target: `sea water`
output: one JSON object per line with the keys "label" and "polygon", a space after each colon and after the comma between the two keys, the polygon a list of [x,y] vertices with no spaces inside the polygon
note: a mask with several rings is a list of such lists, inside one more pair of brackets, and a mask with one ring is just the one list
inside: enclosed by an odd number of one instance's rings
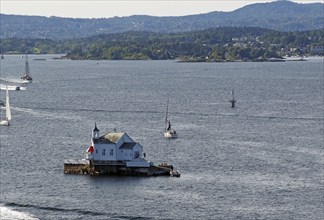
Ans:
{"label": "sea water", "polygon": [[[11,127],[1,126],[0,182],[1,186],[0,209],[1,219],[323,219],[323,111],[323,58],[309,59],[303,62],[263,63],[244,62],[240,63],[179,63],[175,61],[77,61],[52,59],[59,56],[37,56],[29,55],[30,71],[33,81],[25,91],[10,91],[12,118]],[[69,175],[63,174],[63,161],[70,158],[81,159],[90,143],[91,132],[96,122],[102,135],[115,129],[126,132],[144,147],[147,159],[156,163],[169,162],[181,173],[181,178],[159,177],[132,177]],[[1,83],[15,84],[23,74],[25,61],[22,55],[7,55],[1,62]],[[179,135],[179,139],[165,140],[163,135],[166,106],[168,96],[170,121]],[[231,109],[231,90],[235,91],[236,107]],[[1,91],[1,101],[5,96],[5,91]]]}

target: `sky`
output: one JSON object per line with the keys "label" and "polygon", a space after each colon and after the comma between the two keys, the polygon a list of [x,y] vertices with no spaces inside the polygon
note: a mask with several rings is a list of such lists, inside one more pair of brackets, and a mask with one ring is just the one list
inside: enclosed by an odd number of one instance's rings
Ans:
{"label": "sky", "polygon": [[[4,14],[27,15],[36,15],[49,17],[51,16],[75,18],[108,18],[118,16],[142,15],[163,16],[179,16],[206,13],[214,11],[232,11],[247,5],[257,3],[271,2],[276,0],[189,0],[191,1],[185,0],[0,0],[0,12]],[[313,3],[324,3],[324,0],[291,0],[291,1],[302,4]]]}

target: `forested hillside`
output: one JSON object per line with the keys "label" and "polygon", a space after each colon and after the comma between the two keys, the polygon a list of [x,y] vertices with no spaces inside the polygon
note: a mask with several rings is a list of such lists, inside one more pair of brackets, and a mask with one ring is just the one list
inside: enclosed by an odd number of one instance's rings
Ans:
{"label": "forested hillside", "polygon": [[317,3],[313,4],[299,4],[287,1],[278,1],[276,2],[252,4],[231,12],[219,12],[215,11],[210,13],[204,14],[174,17],[158,17],[141,15],[137,15],[126,17],[120,17],[96,19],[78,19],[54,17],[29,16],[7,15],[2,14],[0,19],[1,27],[0,38],[36,38],[57,40],[61,39],[82,38],[102,34],[121,33],[131,31],[144,31],[160,33],[177,33],[221,27],[258,27],[282,31],[298,31],[319,29],[323,29],[323,24],[324,4]]}
{"label": "forested hillside", "polygon": [[[165,59],[177,59],[189,61],[220,61],[247,60],[262,61],[272,57],[279,57],[287,55],[324,55],[323,51],[324,39],[324,30],[318,30],[298,32],[282,32],[259,28],[246,28],[224,27],[199,31],[194,31],[181,33],[163,34],[148,32],[141,32],[131,31],[126,33],[102,35],[87,38],[60,40],[57,41],[44,39],[22,39],[14,38],[1,40],[1,51],[4,53],[30,53],[41,54],[56,53],[67,54],[66,58],[73,59],[110,59],[114,60],[129,59],[150,59],[154,60]],[[317,49],[322,47],[322,50],[314,50],[315,46]]]}

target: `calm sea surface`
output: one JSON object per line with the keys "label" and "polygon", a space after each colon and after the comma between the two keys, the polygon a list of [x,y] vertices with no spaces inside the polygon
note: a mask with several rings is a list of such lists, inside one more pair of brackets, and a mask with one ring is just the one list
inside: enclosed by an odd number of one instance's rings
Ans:
{"label": "calm sea surface", "polygon": [[[1,186],[0,209],[2,219],[153,219],[323,219],[324,193],[323,167],[324,163],[323,140],[324,107],[323,100],[323,78],[324,64],[323,59],[312,59],[305,62],[263,63],[179,63],[172,61],[83,61],[55,60],[50,56],[29,56],[30,69],[34,82],[27,86],[27,91],[10,91],[12,122],[10,127],[1,126],[1,170],[0,180]],[[95,177],[83,175],[64,175],[63,170],[63,160],[70,158],[81,158],[89,144],[95,121],[102,134],[115,129],[126,132],[143,146],[149,160],[156,163],[169,162],[182,173],[180,178],[160,177]],[[16,55],[1,60],[1,79],[17,81],[24,72],[24,57]],[[171,120],[180,137],[175,140],[165,140],[163,136],[165,112],[168,94],[170,101],[169,107]],[[236,108],[230,108],[231,89],[235,90]],[[1,90],[1,101],[6,93]],[[45,57],[44,61],[34,59]]]}

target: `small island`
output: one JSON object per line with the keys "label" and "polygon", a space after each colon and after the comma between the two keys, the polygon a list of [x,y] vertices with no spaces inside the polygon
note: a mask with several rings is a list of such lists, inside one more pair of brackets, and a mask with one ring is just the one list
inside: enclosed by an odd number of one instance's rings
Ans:
{"label": "small island", "polygon": [[96,125],[95,126],[92,132],[91,145],[86,151],[85,158],[81,159],[66,159],[64,162],[64,173],[98,175],[108,175],[153,176],[169,176],[180,177],[180,173],[174,169],[172,165],[164,163],[157,165],[150,161],[146,160],[146,155],[143,151],[143,147],[132,139],[126,132],[121,132],[113,131],[101,136],[99,134],[99,130]]}

